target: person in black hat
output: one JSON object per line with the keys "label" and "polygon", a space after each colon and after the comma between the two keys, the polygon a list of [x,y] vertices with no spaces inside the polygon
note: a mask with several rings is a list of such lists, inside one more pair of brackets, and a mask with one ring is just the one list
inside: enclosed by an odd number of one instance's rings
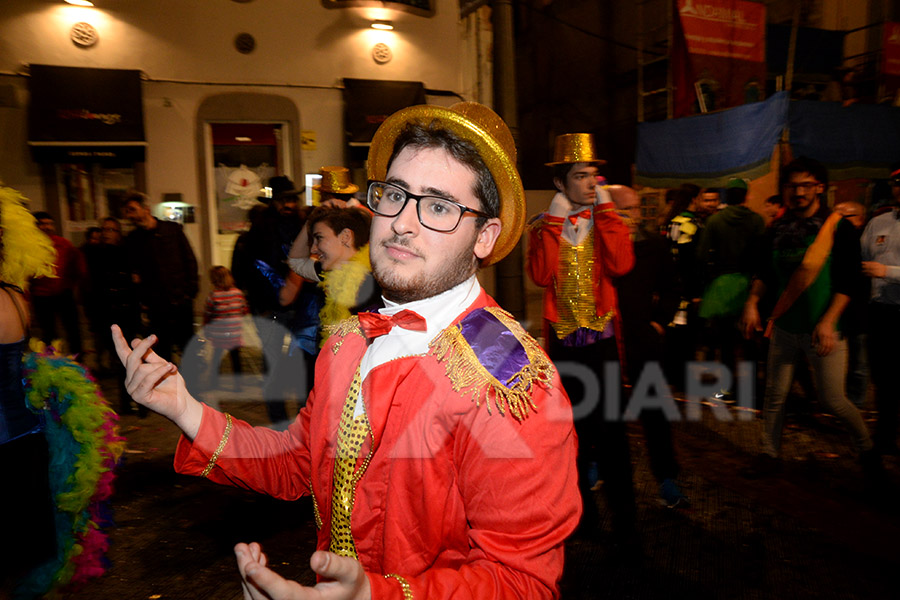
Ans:
{"label": "person in black hat", "polygon": [[282,306],[279,300],[280,291],[288,274],[286,260],[290,246],[300,231],[303,223],[297,199],[306,190],[295,188],[293,181],[287,176],[276,176],[269,179],[268,186],[272,192],[271,198],[259,198],[269,204],[261,214],[255,215],[250,230],[242,242],[241,261],[249,267],[242,270],[241,282],[245,286],[251,313],[264,318],[255,320],[263,346],[267,367],[264,395],[268,415],[272,423],[276,425],[287,421],[285,398],[289,391],[286,386],[284,374],[290,370],[285,361],[283,340],[286,332],[291,330],[295,314],[292,306]]}
{"label": "person in black hat", "polygon": [[258,315],[266,315],[279,308],[277,287],[273,287],[269,280],[273,273],[282,278],[288,273],[285,261],[290,246],[302,227],[302,221],[298,207],[298,197],[305,189],[296,189],[291,179],[285,176],[276,176],[269,179],[268,186],[272,191],[271,197],[260,197],[268,206],[260,213],[252,215],[251,226],[246,236],[242,241],[242,260],[253,265],[258,265],[260,260],[266,266],[261,270],[257,268],[251,277],[245,273],[240,282],[247,287],[248,296],[251,312]]}

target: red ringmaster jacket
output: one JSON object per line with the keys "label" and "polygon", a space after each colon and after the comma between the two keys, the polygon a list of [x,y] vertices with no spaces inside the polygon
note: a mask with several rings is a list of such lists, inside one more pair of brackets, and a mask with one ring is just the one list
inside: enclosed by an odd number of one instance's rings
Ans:
{"label": "red ringmaster jacket", "polygon": [[[618,323],[618,302],[612,279],[628,273],[634,266],[634,254],[628,226],[616,213],[611,202],[593,206],[593,224],[592,231],[594,246],[593,289],[597,315],[602,316],[614,309]],[[560,243],[564,218],[542,213],[533,219],[529,228],[529,240],[527,270],[535,284],[545,288],[543,298],[543,318],[553,323],[558,322],[557,280],[559,271]],[[549,331],[547,335],[556,335]]]}
{"label": "red ringmaster jacket", "polygon": [[[358,469],[370,457],[356,490],[350,526],[359,558],[370,579],[373,598],[403,598],[406,590],[415,598],[556,598],[563,565],[563,542],[577,526],[581,511],[575,467],[576,444],[569,401],[550,362],[532,339],[482,291],[477,301],[436,338],[427,354],[397,358],[373,369],[363,382],[362,395],[372,432],[361,449]],[[353,377],[367,346],[355,317],[343,323],[327,341],[316,364],[316,384],[305,408],[286,432],[254,427],[237,419],[208,478],[216,482],[247,488],[288,501],[312,493],[318,530],[318,549],[329,549],[334,461],[340,415]],[[205,405],[200,430],[193,443],[183,437],[176,450],[175,467],[180,473],[201,474],[223,438],[227,417]],[[507,378],[511,363],[516,363],[517,375]],[[503,379],[485,375],[485,364]]]}

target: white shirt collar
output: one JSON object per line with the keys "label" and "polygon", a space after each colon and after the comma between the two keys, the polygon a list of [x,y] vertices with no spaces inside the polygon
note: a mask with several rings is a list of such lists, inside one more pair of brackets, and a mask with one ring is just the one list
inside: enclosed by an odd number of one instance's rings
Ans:
{"label": "white shirt collar", "polygon": [[373,340],[366,352],[361,363],[361,375],[363,379],[372,368],[390,360],[404,356],[425,354],[431,341],[477,299],[482,289],[475,274],[469,279],[438,295],[425,299],[402,304],[383,299],[386,305],[378,311],[386,315],[392,315],[404,310],[412,310],[426,319],[426,331],[416,331],[395,327],[387,334]]}
{"label": "white shirt collar", "polygon": [[[383,298],[386,307],[379,309],[380,314],[393,315],[403,310],[412,310],[426,319],[426,331],[414,331],[395,326],[386,334],[374,339],[363,356],[360,365],[361,382],[365,380],[371,370],[387,362],[401,357],[427,354],[429,344],[441,331],[447,327],[479,297],[482,288],[474,274],[469,279],[438,295],[425,299],[403,304],[399,304]],[[364,410],[360,397],[356,407],[356,417]]]}
{"label": "white shirt collar", "polygon": [[592,228],[593,222],[592,217],[586,218],[579,216],[574,225],[569,218],[570,217],[580,213],[585,210],[591,210],[593,206],[582,206],[574,208],[568,212],[563,224],[562,233],[562,237],[573,246],[581,244],[586,238]]}
{"label": "white shirt collar", "polygon": [[[427,332],[410,332],[427,336],[429,340],[446,327],[479,296],[481,288],[476,276],[472,275],[469,279],[435,296],[403,304],[399,304],[382,297],[385,306],[378,311],[382,314],[389,315],[396,314],[403,310],[412,310],[426,319]],[[397,330],[406,331],[396,327],[391,333]]]}

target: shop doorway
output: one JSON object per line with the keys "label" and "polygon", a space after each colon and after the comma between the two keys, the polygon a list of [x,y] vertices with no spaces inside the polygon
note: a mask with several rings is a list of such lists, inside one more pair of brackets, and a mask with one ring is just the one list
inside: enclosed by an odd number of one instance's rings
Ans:
{"label": "shop doorway", "polygon": [[268,184],[270,178],[277,175],[285,175],[293,179],[291,150],[290,129],[287,122],[208,122],[205,127],[206,165],[207,196],[206,203],[212,264],[230,266],[235,243],[239,235],[250,228],[250,212],[257,206],[265,206],[266,200],[271,194]]}

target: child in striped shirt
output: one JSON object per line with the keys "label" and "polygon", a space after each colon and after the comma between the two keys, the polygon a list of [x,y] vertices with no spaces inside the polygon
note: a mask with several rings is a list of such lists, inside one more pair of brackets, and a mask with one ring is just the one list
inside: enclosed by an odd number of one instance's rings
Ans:
{"label": "child in striped shirt", "polygon": [[[240,347],[242,346],[242,330],[243,316],[249,313],[244,295],[235,285],[231,272],[225,266],[213,266],[210,271],[210,279],[214,289],[206,299],[204,314],[205,334],[213,347],[211,387],[217,387],[221,359],[225,351],[229,352],[235,377],[241,373]],[[239,386],[237,376],[234,380],[236,390]]]}

